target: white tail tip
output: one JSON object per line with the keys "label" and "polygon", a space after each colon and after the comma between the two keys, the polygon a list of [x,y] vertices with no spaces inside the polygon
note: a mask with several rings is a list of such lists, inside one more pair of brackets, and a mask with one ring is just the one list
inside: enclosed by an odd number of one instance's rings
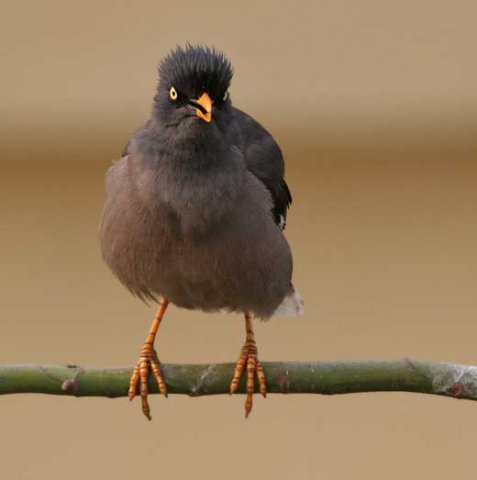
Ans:
{"label": "white tail tip", "polygon": [[303,315],[304,311],[304,302],[298,291],[293,287],[293,291],[284,298],[282,302],[273,313],[273,316],[299,316]]}

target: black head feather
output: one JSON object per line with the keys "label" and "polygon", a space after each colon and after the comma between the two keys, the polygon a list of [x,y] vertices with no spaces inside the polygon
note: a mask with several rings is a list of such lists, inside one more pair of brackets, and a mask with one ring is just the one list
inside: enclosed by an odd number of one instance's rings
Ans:
{"label": "black head feather", "polygon": [[172,85],[179,91],[187,95],[191,98],[198,98],[202,93],[206,92],[210,95],[212,99],[221,99],[227,91],[230,85],[233,74],[232,68],[230,63],[223,53],[212,48],[200,45],[194,46],[188,44],[185,48],[178,46],[165,57],[160,64],[159,69],[159,73],[160,79],[159,88],[169,89]]}

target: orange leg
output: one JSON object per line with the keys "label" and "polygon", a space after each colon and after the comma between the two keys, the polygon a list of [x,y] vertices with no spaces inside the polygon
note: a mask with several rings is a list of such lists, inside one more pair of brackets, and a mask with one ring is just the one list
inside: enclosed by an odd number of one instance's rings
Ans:
{"label": "orange leg", "polygon": [[128,395],[130,401],[136,396],[138,384],[140,381],[140,393],[142,405],[142,411],[147,418],[151,421],[150,410],[147,398],[149,392],[148,387],[148,375],[150,370],[152,370],[153,375],[158,385],[159,391],[167,397],[167,387],[165,383],[163,375],[161,371],[159,359],[153,345],[159,326],[169,303],[167,299],[163,299],[158,309],[149,333],[140,351],[140,358],[134,370],[130,380]]}
{"label": "orange leg", "polygon": [[262,366],[258,359],[258,353],[253,330],[252,321],[252,317],[250,313],[245,313],[246,329],[246,341],[237,362],[233,378],[230,385],[230,395],[237,391],[240,379],[245,369],[247,374],[246,389],[245,417],[247,418],[252,410],[253,402],[253,394],[255,389],[254,380],[256,374],[259,386],[259,391],[266,398],[266,381],[264,371]]}

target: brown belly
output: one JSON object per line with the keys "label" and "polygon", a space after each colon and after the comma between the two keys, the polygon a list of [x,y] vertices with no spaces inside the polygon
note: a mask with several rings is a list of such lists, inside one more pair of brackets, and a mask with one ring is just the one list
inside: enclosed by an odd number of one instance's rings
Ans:
{"label": "brown belly", "polygon": [[179,232],[173,218],[167,215],[158,215],[154,222],[144,217],[148,212],[132,217],[110,214],[106,207],[101,226],[102,249],[104,258],[117,277],[136,295],[144,299],[165,297],[180,307],[209,311],[223,309],[234,311],[253,311],[257,316],[269,317],[290,290],[292,267],[290,249],[281,232],[267,218],[252,229],[247,223],[247,216],[239,216],[243,224],[231,220],[199,237],[184,237]]}

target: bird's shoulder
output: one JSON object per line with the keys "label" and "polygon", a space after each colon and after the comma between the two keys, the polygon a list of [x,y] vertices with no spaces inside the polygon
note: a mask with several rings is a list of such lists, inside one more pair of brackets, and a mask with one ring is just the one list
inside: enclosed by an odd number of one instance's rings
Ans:
{"label": "bird's shoulder", "polygon": [[[140,182],[143,182],[147,172],[147,168],[144,168],[151,156],[146,154],[148,147],[152,151],[154,133],[151,128],[151,121],[148,121],[138,128],[125,145],[119,157],[114,160],[108,170],[106,177],[106,189],[109,195],[116,195],[122,190],[137,190],[141,188]],[[142,152],[138,155],[138,144],[140,144]]]}
{"label": "bird's shoulder", "polygon": [[145,139],[147,142],[147,137],[155,136],[151,129],[152,122],[153,121],[149,120],[138,128],[126,144],[123,149],[120,157],[121,159],[127,157],[131,153],[131,149],[133,142],[137,141],[138,139],[143,141],[143,143]]}
{"label": "bird's shoulder", "polygon": [[231,140],[239,149],[243,156],[246,167],[252,173],[263,183],[270,192],[273,202],[272,214],[277,224],[283,229],[285,225],[287,210],[291,204],[292,198],[289,188],[284,179],[284,159],[280,148],[271,134],[255,119],[241,110],[233,107],[232,112],[233,120],[230,132]]}

